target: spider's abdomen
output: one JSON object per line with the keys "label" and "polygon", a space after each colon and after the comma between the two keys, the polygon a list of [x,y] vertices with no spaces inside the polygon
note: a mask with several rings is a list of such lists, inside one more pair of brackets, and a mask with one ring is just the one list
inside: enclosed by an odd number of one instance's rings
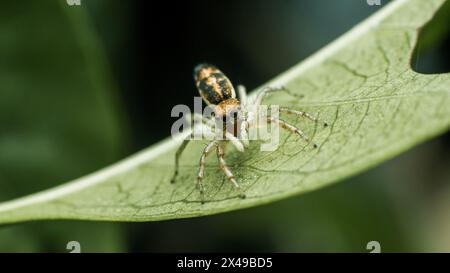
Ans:
{"label": "spider's abdomen", "polygon": [[235,91],[230,81],[219,69],[212,65],[208,64],[198,64],[194,69],[194,77],[195,83],[198,89],[200,94],[204,100],[208,104],[214,104],[216,105],[226,100],[236,97]]}

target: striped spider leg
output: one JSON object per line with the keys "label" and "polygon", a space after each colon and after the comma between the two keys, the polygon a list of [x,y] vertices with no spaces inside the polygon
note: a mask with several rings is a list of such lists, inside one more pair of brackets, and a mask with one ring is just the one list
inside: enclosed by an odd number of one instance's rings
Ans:
{"label": "striped spider leg", "polygon": [[[301,138],[307,142],[308,144],[311,143],[310,139],[302,130],[295,126],[281,119],[270,117],[268,117],[267,120],[268,123],[273,123],[284,129],[296,134]],[[296,96],[302,98],[304,95],[299,95],[293,94],[287,89],[283,86],[278,87],[266,87],[260,90],[255,99],[253,103],[256,107],[260,106],[264,98],[270,93],[282,91],[287,93],[292,96]],[[317,123],[318,119],[310,114],[306,112],[292,109],[285,107],[280,107],[278,112],[303,117]],[[317,144],[312,143],[313,147],[317,149]],[[328,123],[323,123],[324,127],[328,126]]]}

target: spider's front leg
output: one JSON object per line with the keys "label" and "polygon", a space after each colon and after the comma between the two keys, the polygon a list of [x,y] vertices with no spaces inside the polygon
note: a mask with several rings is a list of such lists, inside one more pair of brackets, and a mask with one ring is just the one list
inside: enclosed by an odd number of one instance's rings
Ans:
{"label": "spider's front leg", "polygon": [[234,185],[235,189],[239,192],[239,196],[242,198],[246,197],[245,193],[243,192],[240,186],[235,179],[235,178],[230,169],[227,165],[224,159],[225,150],[224,150],[226,142],[222,142],[217,144],[217,155],[219,162],[220,167],[229,181]]}

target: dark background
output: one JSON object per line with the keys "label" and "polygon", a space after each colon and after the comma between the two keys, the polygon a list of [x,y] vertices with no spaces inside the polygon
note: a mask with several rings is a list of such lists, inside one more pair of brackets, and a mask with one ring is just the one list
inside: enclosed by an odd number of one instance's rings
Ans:
{"label": "dark background", "polygon": [[[170,116],[171,108],[177,104],[193,105],[193,96],[197,95],[192,76],[193,67],[200,62],[214,63],[236,84],[245,84],[250,91],[301,61],[382,7],[370,6],[364,1],[347,0],[225,1],[82,1],[81,7],[62,7],[69,9],[85,9],[92,34],[97,37],[115,93],[109,95],[115,99],[113,119],[117,121],[120,135],[111,146],[114,152],[107,158],[96,159],[82,168],[70,167],[78,164],[75,157],[62,173],[49,171],[45,176],[40,176],[44,182],[29,185],[27,177],[19,177],[16,173],[33,170],[37,166],[19,164],[15,171],[0,173],[0,183],[6,189],[2,201],[52,186],[88,173],[168,137],[173,120]],[[399,156],[370,171],[319,191],[260,207],[202,218],[150,223],[99,223],[68,221],[28,223],[0,228],[0,251],[49,251],[64,252],[66,243],[71,240],[79,240],[84,251],[136,251],[169,252],[218,251],[305,252],[340,251],[365,252],[367,241],[378,240],[385,251],[450,251],[450,221],[447,216],[450,211],[450,172],[450,138],[448,133]],[[448,30],[449,7],[448,3],[434,23],[426,29],[412,63],[414,70],[424,73],[450,72],[450,34]],[[16,8],[13,0],[6,15],[13,16],[30,7]],[[47,42],[57,46],[60,41],[55,37]],[[79,152],[89,156],[89,145]],[[0,170],[11,169],[8,164],[0,165]],[[34,31],[42,31],[38,21]],[[14,179],[20,187],[10,186]]]}
{"label": "dark background", "polygon": [[[114,76],[120,85],[121,95],[125,102],[134,137],[133,144],[138,144],[137,150],[167,136],[167,130],[174,120],[167,114],[174,104],[193,105],[193,95],[197,95],[192,76],[193,67],[198,63],[207,62],[217,65],[236,84],[244,84],[249,91],[294,65],[342,34],[383,6],[370,6],[364,1],[338,0],[340,1],[310,0],[271,1],[265,0],[233,1],[203,1],[195,0],[176,3],[164,1],[130,1],[126,4],[115,1],[94,3],[93,19],[103,40],[114,68]],[[449,54],[450,35],[441,35],[437,44],[428,46],[421,52],[420,61],[413,57],[413,67],[418,71],[424,73],[450,72]],[[106,13],[104,18],[98,18],[98,13]],[[445,24],[448,20],[440,23]]]}

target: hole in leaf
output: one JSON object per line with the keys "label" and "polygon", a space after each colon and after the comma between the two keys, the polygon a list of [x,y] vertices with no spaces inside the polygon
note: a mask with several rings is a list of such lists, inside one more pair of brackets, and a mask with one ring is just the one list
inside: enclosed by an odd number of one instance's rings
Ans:
{"label": "hole in leaf", "polygon": [[450,1],[447,0],[437,12],[431,21],[426,24],[420,31],[417,44],[416,44],[411,61],[411,68],[418,73],[429,74],[445,73],[450,72],[450,51],[449,53],[450,45]]}

